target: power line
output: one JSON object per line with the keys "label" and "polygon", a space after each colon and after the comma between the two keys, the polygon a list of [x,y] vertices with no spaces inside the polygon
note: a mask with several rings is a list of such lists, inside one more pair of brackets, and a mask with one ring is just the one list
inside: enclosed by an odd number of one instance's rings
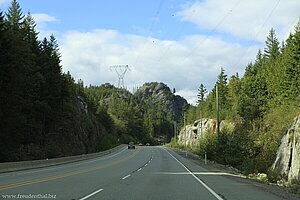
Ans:
{"label": "power line", "polygon": [[[161,0],[155,13],[154,18],[151,23],[148,29],[150,31],[148,31],[149,33],[147,38],[149,38],[151,34],[153,28],[157,18],[159,16],[164,0]],[[135,66],[138,62],[141,52],[143,52],[144,48],[141,50],[143,51],[138,52],[138,53],[135,60],[134,65]],[[149,44],[149,40],[147,39],[144,43],[144,45],[142,47],[145,47],[148,42]]]}
{"label": "power line", "polygon": [[201,44],[195,45],[195,46],[187,55],[183,61],[184,63],[194,52],[194,51],[198,49],[200,45],[202,45],[217,29],[226,19],[233,11],[236,7],[240,4],[241,0],[238,0],[223,18],[221,18],[221,19],[214,27],[205,37],[200,43]]}
{"label": "power line", "polygon": [[281,0],[278,0],[274,7],[273,7],[271,11],[267,17],[263,24],[255,36],[255,38],[258,37],[258,36],[262,30],[263,28],[266,24],[266,23],[270,18],[277,7]]}
{"label": "power line", "polygon": [[[172,44],[168,46],[166,46],[168,47],[164,49],[160,55],[160,56],[157,60],[157,62],[159,62],[169,50],[173,45]],[[176,35],[180,35],[183,29],[183,28],[182,24],[180,27],[179,25],[175,32],[172,32],[172,36]],[[189,17],[193,17],[195,13],[195,10],[193,10],[192,15]],[[175,14],[171,15],[174,16],[174,15]]]}
{"label": "power line", "polygon": [[[279,4],[281,0],[278,0],[275,5],[272,9],[271,11],[267,17],[264,22],[261,26],[259,30],[257,31],[254,37],[256,39],[259,35],[263,28],[266,24],[269,19],[270,19],[273,13]],[[249,45],[247,48],[242,55],[242,56],[239,57],[237,61],[234,65],[235,66],[239,64],[242,59],[243,59],[245,55],[248,51],[250,47]]]}
{"label": "power line", "polygon": [[295,29],[295,24],[300,20],[300,16],[298,16],[294,19],[293,20],[290,24],[289,22],[289,26],[286,27],[288,27],[284,33],[283,36],[284,38],[290,30],[290,26],[291,28],[293,26]]}

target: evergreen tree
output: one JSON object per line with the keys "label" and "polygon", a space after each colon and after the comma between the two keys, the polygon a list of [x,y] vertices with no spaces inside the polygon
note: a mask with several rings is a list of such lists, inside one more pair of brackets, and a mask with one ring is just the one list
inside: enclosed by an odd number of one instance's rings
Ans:
{"label": "evergreen tree", "polygon": [[284,70],[284,76],[282,85],[281,90],[282,95],[285,99],[292,100],[296,97],[299,96],[300,86],[300,33],[300,19],[295,28],[294,34],[290,34],[289,38],[287,40],[286,46],[283,52],[283,58],[286,58],[282,61],[284,62],[281,64],[285,66]]}
{"label": "evergreen tree", "polygon": [[275,30],[272,28],[270,31],[266,41],[266,46],[264,50],[264,57],[267,59],[272,59],[272,60],[276,58],[280,53],[280,49],[279,44],[280,44],[276,36]]}
{"label": "evergreen tree", "polygon": [[36,29],[36,24],[30,12],[29,11],[24,20],[23,28],[25,33],[26,34],[24,39],[29,43],[33,52],[38,56],[37,54],[39,53],[39,47],[38,32],[36,32],[35,27]]}
{"label": "evergreen tree", "polygon": [[228,98],[228,91],[227,76],[223,68],[221,68],[221,71],[219,75],[218,76],[216,85],[218,86],[219,104],[219,105],[221,112],[221,118],[224,118],[224,113],[228,107],[227,96]]}
{"label": "evergreen tree", "polygon": [[198,89],[197,100],[197,105],[200,106],[202,106],[200,105],[204,102],[205,98],[205,94],[207,93],[207,90],[203,84],[201,83]]}
{"label": "evergreen tree", "polygon": [[8,8],[8,12],[6,14],[8,23],[11,28],[17,29],[21,28],[21,26],[23,23],[22,18],[23,20],[24,16],[22,12],[22,10],[17,0],[13,0],[11,3],[10,7]]}
{"label": "evergreen tree", "polygon": [[2,56],[4,64],[1,67],[1,72],[5,74],[5,79],[2,79],[1,90],[5,96],[2,105],[3,118],[2,123],[4,124],[1,131],[7,138],[8,144],[7,150],[12,151],[11,158],[16,159],[21,155],[16,153],[22,146],[30,143],[31,138],[38,139],[38,137],[34,137],[39,130],[40,129],[38,121],[39,117],[35,115],[37,102],[33,101],[37,98],[39,92],[34,89],[37,87],[38,82],[36,82],[35,72],[37,71],[35,61],[35,56],[27,41],[23,39],[27,37],[23,27],[24,23],[23,16],[21,9],[17,1],[12,1],[12,3],[8,10],[7,17],[7,32],[6,30],[7,38],[5,48],[6,53]]}
{"label": "evergreen tree", "polygon": [[240,79],[238,73],[235,74],[237,75],[232,75],[230,78],[228,85],[228,103],[230,107],[230,110],[228,114],[229,116],[230,114],[233,119],[237,114],[238,102],[238,101],[240,93],[241,85]]}

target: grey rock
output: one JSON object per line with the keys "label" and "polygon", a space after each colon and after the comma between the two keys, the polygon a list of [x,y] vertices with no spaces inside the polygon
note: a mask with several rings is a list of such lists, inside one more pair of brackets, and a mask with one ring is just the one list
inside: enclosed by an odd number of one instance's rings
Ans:
{"label": "grey rock", "polygon": [[300,115],[296,117],[295,117],[291,125],[290,126],[286,131],[281,141],[281,143],[278,149],[275,161],[272,166],[272,168],[276,170],[282,175],[289,181],[296,180],[300,180]]}
{"label": "grey rock", "polygon": [[164,104],[167,110],[170,110],[173,115],[175,120],[178,121],[181,119],[182,115],[184,109],[188,107],[188,104],[186,100],[182,97],[178,95],[173,94],[170,89],[166,84],[162,83],[154,82],[150,82],[152,83],[146,83],[135,92],[134,96],[140,101],[144,101],[151,100],[151,102],[155,103]]}
{"label": "grey rock", "polygon": [[[178,144],[190,146],[191,148],[199,146],[200,140],[201,140],[208,134],[215,134],[216,132],[217,127],[217,123],[215,119],[211,119],[204,118],[197,120],[192,124],[190,124],[183,128],[181,130],[178,137]],[[220,130],[224,129],[225,128],[231,131],[234,129],[234,123],[223,120],[220,124]]]}

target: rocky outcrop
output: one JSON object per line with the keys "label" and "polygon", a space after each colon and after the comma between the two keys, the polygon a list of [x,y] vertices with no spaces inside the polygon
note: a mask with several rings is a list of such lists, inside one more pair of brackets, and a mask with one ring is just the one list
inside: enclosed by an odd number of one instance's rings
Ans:
{"label": "rocky outcrop", "polygon": [[86,113],[88,112],[88,109],[87,104],[84,98],[80,96],[77,96],[77,102],[80,109],[82,111]]}
{"label": "rocky outcrop", "polygon": [[278,148],[276,159],[272,167],[274,169],[275,169],[282,175],[288,179],[288,181],[296,180],[300,180],[300,115],[296,117],[291,125],[286,131],[281,141],[281,143],[279,149]]}
{"label": "rocky outcrop", "polygon": [[188,105],[187,100],[182,97],[171,92],[170,88],[165,84],[156,82],[152,82],[150,83],[146,83],[135,92],[134,96],[140,101],[147,101],[149,100],[155,104],[161,104],[165,105],[166,109],[171,111],[173,115],[175,120],[178,121],[182,118],[182,114],[183,110],[184,109],[188,107]]}
{"label": "rocky outcrop", "polygon": [[[191,147],[195,147],[199,145],[199,141],[203,138],[208,134],[212,134],[216,133],[217,125],[217,123],[215,119],[210,119],[204,118],[202,119],[197,120],[192,124],[190,124],[183,128],[181,130],[178,137],[178,144],[183,145],[187,144],[186,145]],[[234,128],[234,124],[230,122],[223,120],[225,121],[221,121],[220,126],[220,130],[224,129],[225,128],[229,130],[233,130]]]}

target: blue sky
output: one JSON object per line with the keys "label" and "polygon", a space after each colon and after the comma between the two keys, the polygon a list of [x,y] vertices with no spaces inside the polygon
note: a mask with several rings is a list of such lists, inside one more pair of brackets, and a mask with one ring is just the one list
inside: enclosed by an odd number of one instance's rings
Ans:
{"label": "blue sky", "polygon": [[[58,30],[62,32],[70,30],[87,31],[95,29],[112,29],[117,30],[123,33],[132,34],[140,34],[146,36],[153,36],[162,39],[176,39],[187,34],[192,34],[197,28],[191,24],[181,22],[180,18],[176,16],[176,12],[187,2],[183,0],[153,0],[149,1],[135,0],[85,0],[67,0],[63,1],[59,0],[18,0],[25,14],[29,11],[34,14],[37,13],[44,13],[55,18],[55,22],[51,23],[47,23],[47,28],[51,30]],[[10,4],[10,0],[5,0],[1,7],[2,10],[6,10]]]}
{"label": "blue sky", "polygon": [[[127,64],[131,67],[124,79],[125,84],[130,91],[146,82],[156,81],[166,83],[172,88],[176,88],[178,94],[182,95],[192,103],[196,101],[197,89],[202,82],[210,90],[213,86],[222,66],[229,77],[237,72],[242,75],[247,64],[254,59],[259,48],[263,49],[266,36],[271,28],[275,28],[277,36],[280,41],[284,40],[293,29],[300,16],[300,0],[294,0],[203,0],[199,1],[195,0],[84,0],[18,0],[25,15],[29,10],[34,17],[41,38],[54,34],[59,41],[63,70],[68,71],[77,79],[82,79],[86,85],[92,84],[97,85],[109,82],[117,86],[118,80],[114,71],[110,70],[110,65]],[[0,0],[0,9],[6,12],[11,0]]]}

